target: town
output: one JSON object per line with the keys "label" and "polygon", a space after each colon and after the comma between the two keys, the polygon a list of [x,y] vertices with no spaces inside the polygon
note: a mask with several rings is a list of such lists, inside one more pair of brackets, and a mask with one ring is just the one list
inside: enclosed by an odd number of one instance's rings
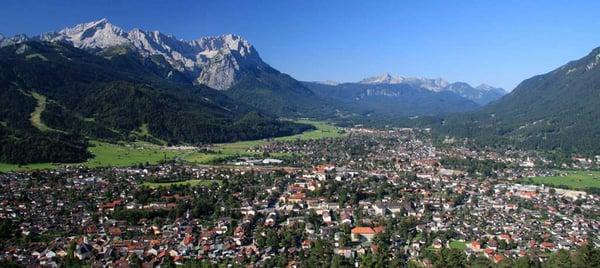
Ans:
{"label": "town", "polygon": [[433,141],[427,129],[401,129],[377,130],[357,127],[347,129],[344,137],[270,142],[248,149],[265,155],[264,160],[242,157],[216,165],[195,165],[179,161],[140,165],[126,168],[90,168],[74,166],[55,169],[0,174],[0,265],[55,267],[63,266],[124,267],[207,267],[221,265],[236,267],[465,267],[511,267],[524,262],[531,266],[556,262],[583,248],[598,255],[600,222],[600,196],[596,190],[569,189],[534,182],[531,178],[556,175],[558,168],[592,170],[600,166],[600,157],[575,158],[566,166],[535,152],[512,150],[472,149],[460,143]]}

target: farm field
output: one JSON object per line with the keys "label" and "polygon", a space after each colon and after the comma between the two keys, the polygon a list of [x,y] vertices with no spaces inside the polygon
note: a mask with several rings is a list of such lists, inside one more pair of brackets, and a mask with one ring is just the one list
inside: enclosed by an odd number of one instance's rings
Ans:
{"label": "farm field", "polygon": [[558,187],[561,186],[565,186],[572,189],[581,189],[596,188],[600,188],[600,171],[558,171],[556,172],[561,175],[545,177],[535,177],[529,178],[533,184],[539,184],[550,185]]}

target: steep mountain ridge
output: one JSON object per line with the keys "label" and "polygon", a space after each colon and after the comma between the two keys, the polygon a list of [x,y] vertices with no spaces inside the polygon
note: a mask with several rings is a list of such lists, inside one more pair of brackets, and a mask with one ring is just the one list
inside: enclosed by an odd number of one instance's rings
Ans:
{"label": "steep mountain ridge", "polygon": [[30,40],[67,43],[75,47],[93,51],[97,51],[117,47],[129,47],[144,56],[158,55],[162,56],[176,69],[187,76],[193,83],[202,84],[220,90],[226,90],[235,84],[247,73],[252,73],[256,69],[266,68],[268,65],[261,60],[259,54],[248,41],[236,35],[229,34],[225,35],[204,37],[194,40],[181,40],[171,35],[165,35],[158,31],[146,31],[136,28],[128,32],[119,27],[112,24],[106,19],[80,24],[55,32],[49,32],[30,38],[24,35],[17,36],[0,41],[0,45],[8,45]]}

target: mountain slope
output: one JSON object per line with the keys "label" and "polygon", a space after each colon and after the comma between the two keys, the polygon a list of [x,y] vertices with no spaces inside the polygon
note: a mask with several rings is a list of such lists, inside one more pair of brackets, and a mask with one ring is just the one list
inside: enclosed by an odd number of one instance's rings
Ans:
{"label": "mountain slope", "polygon": [[576,152],[600,154],[600,120],[600,71],[600,48],[596,48],[588,55],[578,60],[570,62],[551,72],[530,78],[522,82],[509,94],[479,111],[459,116],[449,117],[440,129],[443,133],[473,138],[486,143],[511,144],[538,149],[552,149]]}
{"label": "mountain slope", "polygon": [[303,84],[289,76],[271,68],[245,77],[224,93],[235,99],[251,105],[266,112],[285,117],[296,117],[331,118],[336,116],[340,112],[347,113],[348,109],[336,102],[326,96],[319,96]]}
{"label": "mountain slope", "polygon": [[[0,89],[7,108],[0,110],[0,120],[3,132],[2,141],[3,150],[0,161],[7,162],[73,161],[82,160],[89,156],[85,150],[85,142],[81,136],[111,140],[127,139],[132,132],[146,125],[150,134],[155,138],[174,143],[220,142],[278,136],[298,133],[311,127],[277,120],[257,113],[256,109],[234,100],[218,91],[202,86],[194,86],[164,79],[162,75],[167,69],[153,61],[148,61],[143,56],[129,53],[114,55],[109,59],[91,54],[60,42],[51,43],[41,42],[25,42],[0,48]],[[5,147],[18,148],[23,141],[17,133],[26,133],[38,139],[68,141],[63,135],[79,135],[75,142],[79,147],[71,153],[79,156],[64,159],[62,155],[48,155],[36,158],[15,154],[9,154]],[[44,96],[48,102],[40,118],[52,131],[44,131],[31,127],[30,116],[36,105],[34,94]],[[61,151],[59,142],[49,142],[44,151]]]}

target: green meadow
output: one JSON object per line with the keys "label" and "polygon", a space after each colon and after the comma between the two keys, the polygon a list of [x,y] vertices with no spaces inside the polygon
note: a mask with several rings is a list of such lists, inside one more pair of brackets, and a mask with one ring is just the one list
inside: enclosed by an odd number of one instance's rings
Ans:
{"label": "green meadow", "polygon": [[467,248],[467,246],[465,242],[463,242],[456,240],[451,240],[449,244],[450,248],[463,250]]}
{"label": "green meadow", "polygon": [[83,164],[89,167],[99,167],[106,166],[125,167],[148,162],[153,164],[165,159],[171,159],[177,156],[181,152],[173,150],[167,150],[160,146],[144,142],[138,142],[126,144],[115,144],[100,142],[93,142],[94,146],[89,148],[94,157]]}
{"label": "green meadow", "polygon": [[167,182],[162,182],[158,183],[154,182],[146,182],[142,183],[143,186],[151,188],[157,188],[175,186],[188,186],[192,187],[197,186],[209,186],[213,184],[214,183],[219,183],[222,181],[212,180],[185,180],[187,181]]}
{"label": "green meadow", "polygon": [[[263,140],[242,141],[229,143],[215,144],[213,150],[217,152],[213,154],[197,152],[193,152],[185,155],[181,158],[189,162],[203,164],[208,164],[214,161],[234,156],[260,156],[255,153],[249,152],[247,151],[253,147],[257,147],[270,141],[263,138]],[[289,136],[273,138],[272,140],[279,141],[285,141],[304,140],[342,137],[346,134],[339,128],[331,124],[322,121],[302,120],[298,120],[295,122],[309,124],[315,126],[315,130],[303,132],[304,133]],[[286,155],[273,155],[273,157],[281,157]]]}
{"label": "green meadow", "polygon": [[[62,164],[44,163],[21,165],[0,163],[0,172],[20,171],[42,169],[49,169],[56,168],[67,165],[82,165],[90,167],[103,167],[108,166],[121,167],[125,167],[147,162],[153,164],[165,159],[169,160],[177,158],[184,160],[191,163],[202,164],[209,164],[222,159],[237,156],[258,156],[257,154],[248,152],[248,149],[259,146],[270,141],[266,139],[260,140],[244,141],[219,144],[215,144],[213,149],[216,153],[201,152],[194,150],[171,150],[159,145],[146,142],[121,143],[115,144],[97,141],[92,141],[92,146],[88,149],[95,156],[84,163],[68,164]],[[298,120],[299,123],[305,123],[314,125],[317,129],[299,134],[290,136],[275,138],[271,140],[286,141],[331,138],[341,137],[345,135],[340,129],[330,124],[325,122],[305,120]],[[143,126],[139,131],[141,135],[148,134]],[[286,155],[273,155],[273,157],[282,157]]]}
{"label": "green meadow", "polygon": [[529,178],[533,184],[540,184],[556,186],[565,186],[572,189],[581,189],[596,188],[600,188],[600,171],[585,171],[562,170],[558,171],[556,176],[542,177],[535,177]]}
{"label": "green meadow", "polygon": [[23,171],[41,169],[50,169],[57,168],[62,166],[77,165],[92,167],[102,167],[106,166],[125,167],[147,162],[152,163],[157,163],[164,159],[172,159],[180,154],[181,151],[167,150],[160,146],[145,142],[139,142],[124,144],[114,144],[97,141],[91,141],[92,145],[88,150],[95,156],[84,163],[65,164],[41,163],[22,165],[0,163],[0,172],[19,171]]}

